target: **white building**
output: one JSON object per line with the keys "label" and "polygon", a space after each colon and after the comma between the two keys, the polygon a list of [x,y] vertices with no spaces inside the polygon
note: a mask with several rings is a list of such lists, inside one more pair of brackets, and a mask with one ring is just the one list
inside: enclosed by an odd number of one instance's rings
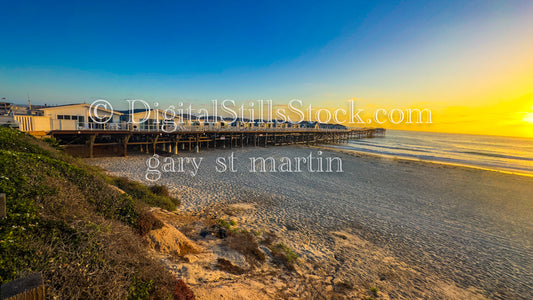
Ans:
{"label": "white building", "polygon": [[[96,111],[91,111],[91,105],[84,103],[82,104],[75,104],[47,107],[39,109],[40,115],[14,115],[14,119],[20,123],[20,128],[22,131],[37,132],[48,132],[52,130],[78,130],[118,128],[120,127],[120,117],[122,113],[105,109],[97,106]],[[105,122],[105,124],[99,124],[99,122]]]}
{"label": "white building", "polygon": [[154,109],[150,110],[143,110],[135,111],[131,114],[125,114],[122,118],[122,122],[129,123],[130,128],[134,130],[153,130],[155,131],[162,130],[162,125],[165,131],[173,131],[174,125],[178,127],[183,126],[184,124],[178,115],[171,114],[164,111],[160,109]]}

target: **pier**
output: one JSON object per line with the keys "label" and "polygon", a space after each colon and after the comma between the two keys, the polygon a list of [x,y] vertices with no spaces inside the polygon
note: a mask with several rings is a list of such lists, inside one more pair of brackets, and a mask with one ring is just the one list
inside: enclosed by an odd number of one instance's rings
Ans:
{"label": "pier", "polygon": [[101,130],[53,130],[48,134],[60,142],[67,153],[78,157],[127,156],[128,151],[136,151],[153,154],[177,154],[183,151],[194,152],[210,149],[227,149],[247,147],[263,147],[299,144],[308,145],[345,143],[351,140],[365,138],[381,137],[385,135],[385,129],[379,128],[347,129],[279,128],[230,129],[204,129],[167,132],[161,131]]}

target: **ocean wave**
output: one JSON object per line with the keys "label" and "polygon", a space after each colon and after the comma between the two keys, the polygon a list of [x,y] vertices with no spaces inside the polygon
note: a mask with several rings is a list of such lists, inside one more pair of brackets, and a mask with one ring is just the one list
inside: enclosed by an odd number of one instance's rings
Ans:
{"label": "ocean wave", "polygon": [[478,151],[456,151],[459,153],[469,154],[476,155],[491,157],[501,158],[508,159],[520,160],[529,161],[533,161],[533,158],[517,156],[508,155],[495,153],[491,153]]}
{"label": "ocean wave", "polygon": [[490,169],[490,170],[533,174],[533,140],[501,137],[461,135],[454,134],[409,132],[390,130],[384,139],[365,139],[354,141],[346,145],[339,146],[339,148],[365,153],[402,158],[420,160],[439,163],[448,163]]}

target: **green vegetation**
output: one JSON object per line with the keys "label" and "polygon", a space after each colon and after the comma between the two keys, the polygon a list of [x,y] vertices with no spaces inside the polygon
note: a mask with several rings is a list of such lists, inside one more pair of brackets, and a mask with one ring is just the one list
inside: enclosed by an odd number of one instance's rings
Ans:
{"label": "green vegetation", "polygon": [[371,288],[370,286],[370,291],[373,295],[377,297],[378,295],[379,289],[377,287],[373,286]]}
{"label": "green vegetation", "polygon": [[54,148],[58,150],[63,150],[63,147],[58,140],[52,137],[45,137],[41,140],[47,143]]}
{"label": "green vegetation", "polygon": [[270,247],[270,249],[274,257],[276,262],[279,264],[285,265],[289,270],[294,270],[294,266],[299,256],[295,253],[289,247],[282,243],[279,243],[274,246]]}
{"label": "green vegetation", "polygon": [[[142,247],[140,236],[135,233],[134,229],[140,233],[148,227],[152,228],[159,225],[144,214],[144,206],[156,205],[166,208],[175,208],[180,202],[169,197],[164,188],[151,188],[117,179],[106,177],[95,169],[57,150],[53,141],[44,142],[14,129],[0,127],[0,191],[7,194],[7,218],[0,220],[0,283],[4,283],[35,271],[42,272],[49,297],[62,299],[79,298],[135,299],[160,298],[190,299],[192,294],[183,282],[175,278],[156,261],[150,258]],[[127,193],[122,193],[108,184],[113,180]]]}
{"label": "green vegetation", "polygon": [[136,299],[148,299],[150,295],[154,292],[155,286],[155,284],[153,280],[146,281],[142,280],[141,280],[135,275],[132,280],[129,290],[130,292],[128,298],[129,299],[131,300]]}
{"label": "green vegetation", "polygon": [[247,261],[251,265],[255,265],[266,260],[264,253],[260,249],[254,234],[245,229],[241,229],[236,226],[237,222],[233,220],[226,221],[225,219],[219,219],[217,223],[219,229],[218,232],[218,236],[222,238],[226,238],[226,245],[230,248],[239,252],[244,255]]}
{"label": "green vegetation", "polygon": [[172,197],[171,198],[168,191],[165,186],[157,185],[149,187],[123,177],[110,178],[112,184],[123,190],[132,197],[136,200],[142,202],[146,203],[152,206],[157,206],[170,211],[174,211],[180,204],[180,200]]}
{"label": "green vegetation", "polygon": [[[219,225],[224,228],[228,230],[231,230],[232,226],[236,226],[237,222],[234,220],[227,221],[223,219],[219,219],[218,222]],[[236,230],[235,227],[234,229]]]}

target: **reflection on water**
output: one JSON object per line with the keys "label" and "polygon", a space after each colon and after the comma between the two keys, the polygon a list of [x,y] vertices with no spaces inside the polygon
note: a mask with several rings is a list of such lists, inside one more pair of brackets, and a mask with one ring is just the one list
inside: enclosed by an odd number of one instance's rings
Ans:
{"label": "reflection on water", "polygon": [[340,148],[375,154],[388,155],[438,162],[451,163],[497,170],[533,175],[533,139],[523,138],[458,134],[388,130],[385,138],[364,139],[351,141],[348,145],[339,146]]}

